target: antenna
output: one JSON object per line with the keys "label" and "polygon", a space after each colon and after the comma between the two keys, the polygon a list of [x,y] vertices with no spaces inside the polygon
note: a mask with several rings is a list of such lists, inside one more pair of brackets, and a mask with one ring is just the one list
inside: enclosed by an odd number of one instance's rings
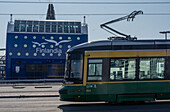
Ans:
{"label": "antenna", "polygon": [[13,19],[12,16],[14,15],[10,14],[10,23],[13,23]]}
{"label": "antenna", "polygon": [[86,16],[84,16],[84,20],[83,24],[85,27],[86,23]]}

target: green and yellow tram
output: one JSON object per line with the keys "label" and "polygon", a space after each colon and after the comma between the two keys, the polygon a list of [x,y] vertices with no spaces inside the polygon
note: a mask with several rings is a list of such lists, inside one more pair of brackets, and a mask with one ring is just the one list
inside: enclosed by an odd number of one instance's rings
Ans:
{"label": "green and yellow tram", "polygon": [[157,100],[170,99],[170,40],[106,40],[104,41],[98,41],[81,44],[74,47],[70,49],[67,53],[67,59],[65,79],[64,83],[62,87],[59,91],[60,95],[60,99],[63,101],[101,101],[110,102],[133,101],[152,101]]}

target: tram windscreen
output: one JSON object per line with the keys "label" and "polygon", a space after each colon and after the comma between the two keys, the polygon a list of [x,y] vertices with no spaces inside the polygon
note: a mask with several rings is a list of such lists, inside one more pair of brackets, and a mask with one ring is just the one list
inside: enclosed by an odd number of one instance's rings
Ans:
{"label": "tram windscreen", "polygon": [[70,81],[75,83],[79,83],[82,82],[83,78],[82,74],[83,70],[83,55],[79,53],[76,53],[72,54],[67,54],[66,64],[65,73],[65,81]]}

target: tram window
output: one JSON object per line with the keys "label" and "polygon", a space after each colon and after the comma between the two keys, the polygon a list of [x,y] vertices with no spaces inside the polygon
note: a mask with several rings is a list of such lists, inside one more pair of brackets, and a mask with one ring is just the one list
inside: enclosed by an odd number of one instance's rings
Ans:
{"label": "tram window", "polygon": [[83,55],[81,54],[72,54],[71,57],[71,67],[70,65],[71,69],[70,73],[71,71],[70,75],[70,78],[75,79],[82,80],[82,76],[83,66]]}
{"label": "tram window", "polygon": [[163,79],[164,77],[165,68],[164,63],[165,65],[165,59],[163,58],[140,58],[139,67],[140,67],[139,70],[139,79]]}
{"label": "tram window", "polygon": [[110,80],[121,80],[128,79],[132,80],[130,79],[135,79],[136,75],[136,59],[134,58],[131,58],[127,59],[111,59],[110,66]]}
{"label": "tram window", "polygon": [[102,59],[89,59],[88,64],[88,81],[90,81],[94,80],[94,81],[98,80],[102,80]]}

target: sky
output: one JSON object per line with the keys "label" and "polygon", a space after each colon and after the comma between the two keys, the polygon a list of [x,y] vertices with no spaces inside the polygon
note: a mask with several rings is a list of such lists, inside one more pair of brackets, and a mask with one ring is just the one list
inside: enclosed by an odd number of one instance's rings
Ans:
{"label": "sky", "polygon": [[[142,10],[144,14],[149,13],[170,13],[170,4],[159,4],[155,5],[151,4],[127,4],[99,4],[54,4],[55,12],[57,14],[113,14],[117,13],[130,14],[132,11],[137,10]],[[170,15],[138,15],[133,22],[127,22],[126,20],[109,25],[109,26],[118,30],[119,31],[132,36],[137,36],[138,40],[145,39],[164,39],[164,35],[163,35],[158,32],[163,31],[170,31]],[[125,16],[126,15],[85,15],[88,26],[89,41],[104,40],[105,40],[109,37],[113,36],[113,35],[100,28],[100,24]],[[0,3],[0,14],[46,14],[48,6],[48,3],[46,4],[8,4]],[[0,48],[5,48],[6,46],[6,34],[7,24],[10,20],[10,16],[8,15],[0,15]],[[140,2],[142,1],[140,0],[92,0],[57,0],[25,0],[23,1],[44,2],[129,2],[127,1],[136,2]],[[46,16],[38,15],[33,15],[29,16],[21,15],[13,15],[13,20],[18,19],[44,20]],[[56,18],[58,20],[76,20],[84,22],[83,21],[83,15],[78,15],[74,16],[70,15],[57,15]],[[146,2],[163,2],[162,0],[146,0]],[[12,1],[22,1],[24,0],[9,0]],[[169,2],[170,2],[170,0],[164,0],[164,2]],[[170,35],[169,33],[169,37],[170,39]]]}

